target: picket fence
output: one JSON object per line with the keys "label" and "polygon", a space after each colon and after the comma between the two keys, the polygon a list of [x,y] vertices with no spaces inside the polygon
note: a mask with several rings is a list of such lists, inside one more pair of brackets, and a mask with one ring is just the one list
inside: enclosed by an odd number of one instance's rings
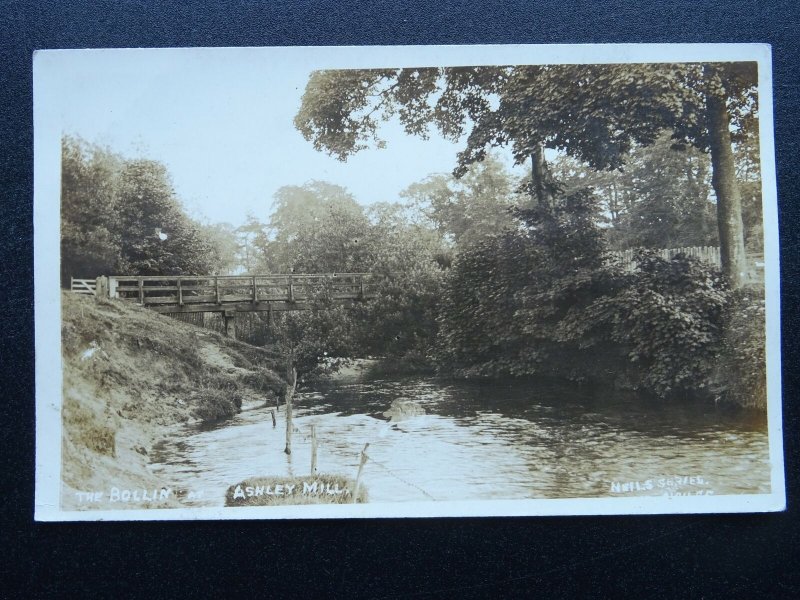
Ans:
{"label": "picket fence", "polygon": [[[698,246],[694,247],[670,248],[655,251],[657,255],[666,260],[669,260],[680,253],[697,258],[717,267],[721,269],[721,261],[719,248],[715,246]],[[622,251],[614,251],[609,253],[612,258],[617,259],[626,271],[633,271],[636,267],[634,256],[636,251],[634,248]]]}

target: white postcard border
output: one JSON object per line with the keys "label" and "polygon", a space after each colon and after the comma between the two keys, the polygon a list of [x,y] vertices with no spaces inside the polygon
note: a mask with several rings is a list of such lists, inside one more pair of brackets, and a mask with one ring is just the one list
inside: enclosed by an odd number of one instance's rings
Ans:
{"label": "white postcard border", "polygon": [[[771,48],[764,44],[622,44],[618,45],[573,45],[312,47],[53,50],[40,50],[34,56],[34,258],[36,389],[36,497],[34,518],[39,521],[272,519],[440,517],[760,512],[785,509],[785,492],[781,408],[779,245],[773,128]],[[759,66],[759,101],[765,265],[769,447],[772,490],[770,494],[684,497],[631,497],[580,499],[413,502],[232,508],[125,509],[110,511],[65,511],[60,508],[61,421],[61,383],[59,259],[60,212],[60,143],[63,126],[59,97],[71,84],[66,66],[77,60],[142,60],[153,53],[223,53],[232,60],[243,53],[260,53],[265,61],[291,61],[307,69],[518,64],[575,64],[757,61]]]}

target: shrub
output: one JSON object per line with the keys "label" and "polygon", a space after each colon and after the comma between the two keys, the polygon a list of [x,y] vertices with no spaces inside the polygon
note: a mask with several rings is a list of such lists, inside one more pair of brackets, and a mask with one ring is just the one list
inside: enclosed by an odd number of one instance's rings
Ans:
{"label": "shrub", "polygon": [[243,384],[259,392],[270,392],[275,395],[282,395],[286,386],[286,382],[273,371],[267,368],[262,367],[250,372],[242,374],[240,380]]}
{"label": "shrub", "polygon": [[694,258],[678,255],[667,261],[648,251],[639,251],[636,257],[637,269],[614,296],[600,299],[597,303],[610,327],[610,339],[627,350],[628,367],[636,366],[638,386],[663,397],[678,393],[692,393],[705,388],[713,370],[719,361],[719,346],[731,295],[723,276],[717,269]]}
{"label": "shrub", "polygon": [[[750,408],[765,409],[767,400],[766,377],[766,341],[764,291],[741,290],[736,292],[726,312],[724,334],[720,344],[720,359],[712,377],[712,384],[719,399],[734,404]],[[731,377],[730,373],[735,373],[737,377]]]}
{"label": "shrub", "polygon": [[563,198],[556,207],[518,212],[527,228],[488,238],[459,254],[450,274],[443,299],[438,352],[439,366],[465,376],[548,375],[579,381],[605,381],[623,387],[633,387],[664,397],[704,390],[719,358],[719,345],[731,294],[719,270],[682,254],[667,261],[648,251],[638,252],[635,271],[627,274],[606,258],[602,237],[595,223],[593,197],[585,191]]}
{"label": "shrub", "polygon": [[242,396],[238,392],[209,388],[200,392],[193,398],[196,405],[193,410],[193,415],[205,423],[212,423],[235,416],[241,410],[242,402]]}

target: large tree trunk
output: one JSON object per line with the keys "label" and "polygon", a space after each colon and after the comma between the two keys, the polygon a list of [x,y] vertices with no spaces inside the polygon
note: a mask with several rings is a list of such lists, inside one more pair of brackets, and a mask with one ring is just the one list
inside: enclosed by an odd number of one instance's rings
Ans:
{"label": "large tree trunk", "polygon": [[706,104],[712,168],[712,183],[717,199],[717,213],[722,271],[729,279],[733,287],[741,287],[747,270],[744,242],[741,195],[736,177],[734,158],[731,144],[730,119],[726,104],[726,93],[718,75],[712,67],[706,66],[705,70],[706,88]]}
{"label": "large tree trunk", "polygon": [[542,144],[538,144],[531,156],[532,162],[532,184],[533,192],[532,194],[535,205],[548,207],[552,208],[554,204],[553,185],[552,178],[544,156],[544,149]]}

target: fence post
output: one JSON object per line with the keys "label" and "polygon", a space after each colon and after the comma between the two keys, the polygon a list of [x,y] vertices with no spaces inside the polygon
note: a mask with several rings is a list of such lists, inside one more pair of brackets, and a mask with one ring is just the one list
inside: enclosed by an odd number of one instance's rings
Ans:
{"label": "fence post", "polygon": [[139,303],[144,306],[144,290],[143,281],[142,277],[138,277],[138,287]]}
{"label": "fence post", "polygon": [[183,306],[182,282],[182,280],[179,276],[177,279],[177,297],[179,306]]}
{"label": "fence post", "polygon": [[256,278],[254,275],[252,278],[252,301],[253,303],[257,303],[257,289]]}
{"label": "fence post", "polygon": [[311,475],[315,475],[317,472],[317,446],[316,427],[312,423],[311,428],[311,467],[310,471]]}
{"label": "fence post", "polygon": [[95,301],[100,301],[101,298],[104,299],[108,297],[108,293],[107,278],[102,276],[96,278],[95,297]]}
{"label": "fence post", "polygon": [[293,427],[292,422],[292,400],[295,389],[297,376],[296,368],[292,367],[290,376],[290,380],[287,384],[284,401],[286,409],[286,443],[284,451],[287,455],[291,455],[292,449],[291,451],[292,431]]}
{"label": "fence post", "polygon": [[221,302],[220,301],[219,280],[218,276],[215,276],[214,279],[215,297],[215,301],[218,306]]}
{"label": "fence post", "polygon": [[358,494],[360,489],[360,479],[362,474],[363,468],[368,458],[366,452],[369,446],[369,443],[366,443],[362,451],[358,470],[355,483],[355,488],[353,496],[353,503],[357,503]]}

